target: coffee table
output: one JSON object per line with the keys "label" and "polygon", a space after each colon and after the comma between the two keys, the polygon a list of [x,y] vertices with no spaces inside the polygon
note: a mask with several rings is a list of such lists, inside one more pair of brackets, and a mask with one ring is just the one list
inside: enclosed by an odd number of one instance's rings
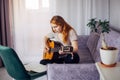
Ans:
{"label": "coffee table", "polygon": [[100,80],[120,80],[120,62],[117,62],[116,66],[114,67],[106,67],[100,64],[102,63],[98,62],[94,64],[96,65],[96,66],[100,75]]}

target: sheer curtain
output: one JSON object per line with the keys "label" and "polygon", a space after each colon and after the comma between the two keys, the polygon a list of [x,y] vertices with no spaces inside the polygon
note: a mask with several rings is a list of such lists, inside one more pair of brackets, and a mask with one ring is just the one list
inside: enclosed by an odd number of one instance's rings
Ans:
{"label": "sheer curtain", "polygon": [[34,0],[35,1],[31,3],[29,2],[33,0],[14,0],[13,1],[14,25],[14,47],[18,54],[21,60],[25,63],[35,61],[39,62],[42,58],[43,52],[42,54],[43,46],[43,41],[44,37],[47,33],[51,31],[50,25],[49,22],[52,16],[57,15],[59,15],[63,17],[68,23],[74,27],[78,34],[78,35],[82,35],[89,34],[89,30],[87,26],[86,25],[89,19],[93,17],[101,18],[102,19],[107,18],[107,20],[109,16],[108,13],[108,0]]}

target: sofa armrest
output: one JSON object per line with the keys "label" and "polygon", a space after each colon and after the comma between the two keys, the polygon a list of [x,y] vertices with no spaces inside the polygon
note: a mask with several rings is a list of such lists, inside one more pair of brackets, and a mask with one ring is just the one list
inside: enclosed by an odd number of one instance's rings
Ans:
{"label": "sofa armrest", "polygon": [[98,80],[99,78],[99,74],[97,69],[94,63],[89,63],[91,64],[48,64],[47,74],[48,78],[48,80]]}
{"label": "sofa armrest", "polygon": [[88,40],[89,36],[90,35],[78,35],[78,47],[81,48],[86,48],[87,46],[87,44],[86,44]]}

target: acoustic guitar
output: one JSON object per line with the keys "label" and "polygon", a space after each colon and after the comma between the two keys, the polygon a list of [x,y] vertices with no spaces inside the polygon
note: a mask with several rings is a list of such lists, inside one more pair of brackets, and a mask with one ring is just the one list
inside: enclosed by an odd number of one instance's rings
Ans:
{"label": "acoustic guitar", "polygon": [[[61,50],[66,53],[70,53],[69,54],[73,51],[73,47],[71,46],[64,46],[59,42],[51,40],[49,40],[48,39],[47,44],[49,48],[49,51],[44,53],[43,54],[43,59],[46,59],[51,60],[53,57],[54,52],[59,52],[57,51]],[[63,55],[60,55],[61,58]]]}

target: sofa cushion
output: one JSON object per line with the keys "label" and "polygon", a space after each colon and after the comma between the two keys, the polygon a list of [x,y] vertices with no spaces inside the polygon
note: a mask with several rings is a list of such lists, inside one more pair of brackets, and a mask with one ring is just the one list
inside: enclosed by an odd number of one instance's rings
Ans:
{"label": "sofa cushion", "polygon": [[80,54],[78,54],[80,58],[80,63],[94,63],[94,61],[92,57],[88,48],[87,47],[85,48],[79,48],[78,53]]}
{"label": "sofa cushion", "polygon": [[95,52],[97,45],[100,35],[100,34],[93,32],[91,32],[87,42],[87,46],[88,48],[92,54],[95,53]]}
{"label": "sofa cushion", "polygon": [[78,47],[79,49],[86,48],[87,48],[87,44],[86,44],[88,40],[89,36],[90,35],[78,35]]}
{"label": "sofa cushion", "polygon": [[79,35],[78,38],[78,54],[80,58],[80,63],[93,63],[94,62],[89,50],[86,43],[87,43],[89,36],[90,35]]}

